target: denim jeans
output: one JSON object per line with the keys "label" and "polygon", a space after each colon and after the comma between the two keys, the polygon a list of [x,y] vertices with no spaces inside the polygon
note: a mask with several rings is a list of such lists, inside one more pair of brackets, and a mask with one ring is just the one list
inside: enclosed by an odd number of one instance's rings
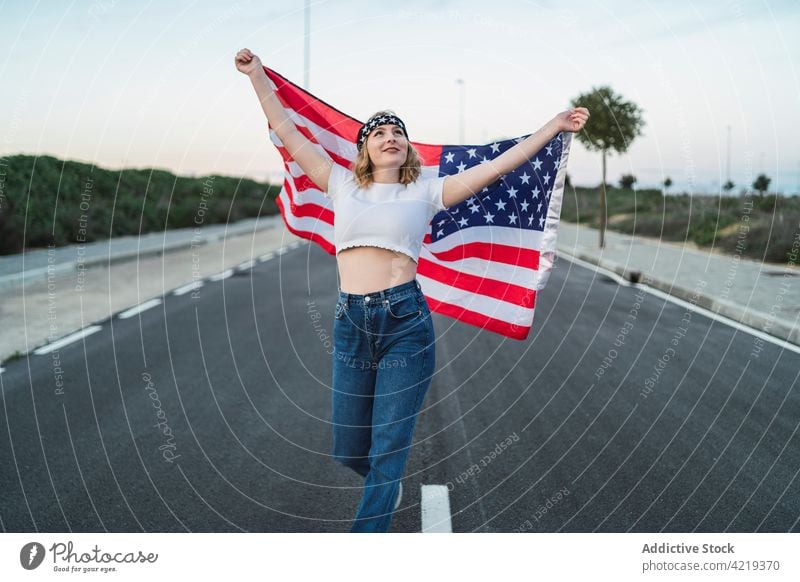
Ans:
{"label": "denim jeans", "polygon": [[350,294],[340,290],[334,316],[333,329],[334,344],[332,390],[333,458],[365,478],[363,494],[350,532],[385,532],[389,530],[399,486],[410,449],[416,418],[430,384],[435,366],[435,335],[430,311],[418,281],[415,279],[399,285],[366,294]]}

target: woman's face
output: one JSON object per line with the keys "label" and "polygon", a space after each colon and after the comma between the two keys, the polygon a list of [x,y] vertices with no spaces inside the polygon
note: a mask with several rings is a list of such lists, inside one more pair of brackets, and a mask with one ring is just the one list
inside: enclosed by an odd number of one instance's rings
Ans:
{"label": "woman's face", "polygon": [[392,124],[386,124],[375,127],[367,137],[366,146],[370,160],[375,167],[400,167],[405,164],[408,152],[408,142],[403,131],[399,126]]}

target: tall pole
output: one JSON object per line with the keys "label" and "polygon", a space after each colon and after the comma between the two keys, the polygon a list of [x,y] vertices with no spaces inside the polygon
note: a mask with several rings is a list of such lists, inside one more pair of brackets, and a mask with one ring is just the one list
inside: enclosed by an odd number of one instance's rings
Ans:
{"label": "tall pole", "polygon": [[304,87],[308,92],[310,89],[309,73],[310,65],[310,0],[306,0],[304,14],[305,41],[304,52]]}
{"label": "tall pole", "polygon": [[465,118],[464,79],[457,79],[456,82],[460,87],[460,113],[459,136],[459,143],[464,145],[465,139]]}
{"label": "tall pole", "polygon": [[729,124],[727,127],[727,159],[726,180],[726,184],[730,182],[730,163],[731,141],[731,127]]}

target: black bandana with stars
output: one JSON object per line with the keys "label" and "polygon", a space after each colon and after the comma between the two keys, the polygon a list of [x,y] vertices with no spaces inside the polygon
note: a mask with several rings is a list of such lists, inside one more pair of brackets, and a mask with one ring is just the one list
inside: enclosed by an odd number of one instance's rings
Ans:
{"label": "black bandana with stars", "polygon": [[364,144],[369,133],[377,126],[387,124],[394,124],[400,127],[408,140],[408,135],[405,125],[401,119],[394,115],[388,114],[390,115],[382,115],[369,120],[360,128],[357,144],[357,148],[360,152]]}

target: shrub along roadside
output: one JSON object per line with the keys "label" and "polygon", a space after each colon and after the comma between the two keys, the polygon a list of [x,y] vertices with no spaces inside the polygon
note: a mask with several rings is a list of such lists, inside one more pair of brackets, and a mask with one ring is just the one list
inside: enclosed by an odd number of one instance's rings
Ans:
{"label": "shrub along roadside", "polygon": [[[794,242],[800,235],[800,198],[776,195],[758,196],[744,193],[738,196],[678,195],[664,196],[660,191],[652,189],[633,190],[607,187],[608,228],[621,233],[659,238],[670,241],[691,242],[701,246],[711,246],[756,260],[786,264]],[[565,221],[585,224],[594,228],[599,228],[598,188],[566,187],[564,194],[561,217]]]}
{"label": "shrub along roadside", "polygon": [[17,253],[30,248],[95,241],[113,237],[218,223],[233,222],[244,218],[271,215],[279,212],[275,200],[281,187],[259,183],[252,180],[218,176],[184,178],[162,170],[144,169],[113,171],[79,162],[60,160],[50,156],[16,155],[0,158],[0,172],[4,173],[0,201],[0,254]]}
{"label": "shrub along roadside", "polygon": [[[275,202],[280,186],[221,176],[183,178],[162,170],[146,169],[114,171],[79,162],[65,161],[49,156],[16,155],[0,158],[0,254],[17,253],[31,248],[102,240],[114,236],[131,235],[206,224],[232,222],[245,218],[278,214]],[[664,195],[658,189],[633,190],[607,187],[608,228],[615,231],[715,247],[753,259],[786,264],[793,244],[800,235],[800,198],[771,195],[710,196]],[[567,186],[565,190],[561,216],[563,220],[599,227],[598,189]]]}

